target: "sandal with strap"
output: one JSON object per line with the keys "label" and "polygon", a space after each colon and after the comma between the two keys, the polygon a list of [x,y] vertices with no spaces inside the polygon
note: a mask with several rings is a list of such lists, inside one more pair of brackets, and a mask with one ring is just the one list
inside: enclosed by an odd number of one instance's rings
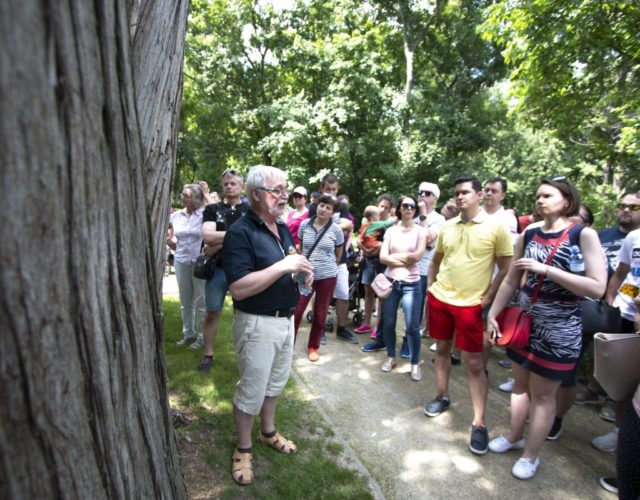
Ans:
{"label": "sandal with strap", "polygon": [[260,431],[258,434],[258,441],[268,445],[274,449],[282,453],[287,454],[293,454],[297,452],[297,448],[295,444],[291,441],[285,438],[278,432],[272,437],[267,437]]}
{"label": "sandal with strap", "polygon": [[252,484],[253,479],[252,456],[251,452],[241,452],[236,449],[235,450],[232,457],[232,477],[236,483],[243,486]]}

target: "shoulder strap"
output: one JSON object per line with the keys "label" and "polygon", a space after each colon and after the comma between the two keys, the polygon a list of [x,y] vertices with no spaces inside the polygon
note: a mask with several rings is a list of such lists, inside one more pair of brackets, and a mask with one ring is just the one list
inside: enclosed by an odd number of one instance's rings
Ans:
{"label": "shoulder strap", "polygon": [[[315,249],[317,245],[329,228],[333,222],[329,220],[315,241],[308,253],[308,254],[304,256],[308,259],[312,253]],[[314,216],[314,218],[310,220],[309,224],[313,224],[312,220],[316,218]]]}
{"label": "shoulder strap", "polygon": [[[567,233],[574,226],[573,222],[564,229],[546,260],[545,265],[550,265],[551,262],[560,245],[564,240]],[[542,284],[544,280],[545,275],[540,275],[538,281],[537,285],[532,296],[531,305],[533,305],[538,299]]]}

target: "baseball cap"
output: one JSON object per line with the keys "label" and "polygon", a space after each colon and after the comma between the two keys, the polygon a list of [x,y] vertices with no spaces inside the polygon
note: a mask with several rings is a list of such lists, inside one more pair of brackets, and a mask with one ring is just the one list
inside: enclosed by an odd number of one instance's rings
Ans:
{"label": "baseball cap", "polygon": [[419,186],[418,192],[427,191],[431,192],[435,195],[436,199],[438,199],[440,195],[440,191],[437,185],[433,183],[427,182],[422,182]]}
{"label": "baseball cap", "polygon": [[307,190],[303,186],[299,186],[295,188],[292,193],[296,193],[301,195],[305,197],[307,197]]}

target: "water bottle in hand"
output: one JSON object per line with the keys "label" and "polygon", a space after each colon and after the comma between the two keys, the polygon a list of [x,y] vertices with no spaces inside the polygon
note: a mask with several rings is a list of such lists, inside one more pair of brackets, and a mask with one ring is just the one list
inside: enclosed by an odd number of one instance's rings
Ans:
{"label": "water bottle in hand", "polygon": [[[301,272],[296,274],[295,278],[298,285],[299,292],[303,295],[307,296],[311,295],[313,291],[311,287],[305,286],[305,282],[307,277],[307,273]],[[297,253],[294,246],[290,246],[288,252],[290,256]]]}
{"label": "water bottle in hand", "polygon": [[570,271],[577,274],[584,274],[585,267],[584,266],[584,260],[583,256],[580,252],[580,248],[576,245],[573,245],[571,248],[570,262],[569,263]]}

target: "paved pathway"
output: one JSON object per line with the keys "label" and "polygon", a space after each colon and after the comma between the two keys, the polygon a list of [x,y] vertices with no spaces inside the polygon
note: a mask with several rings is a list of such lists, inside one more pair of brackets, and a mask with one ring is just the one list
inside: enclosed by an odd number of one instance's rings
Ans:
{"label": "paved pathway", "polygon": [[[400,499],[517,498],[610,499],[616,498],[598,485],[598,476],[614,474],[614,455],[596,450],[589,444],[593,437],[610,431],[613,425],[599,419],[596,408],[574,406],[565,419],[564,431],[558,441],[545,443],[541,451],[541,465],[535,478],[519,482],[509,471],[519,455],[516,451],[501,455],[489,453],[479,457],[467,450],[472,414],[463,366],[453,367],[450,388],[452,403],[450,410],[431,420],[423,414],[424,404],[435,396],[435,374],[428,339],[422,343],[423,380],[415,383],[409,379],[409,362],[403,359],[391,373],[382,373],[379,368],[386,355],[382,352],[370,354],[361,353],[360,346],[339,341],[332,332],[326,345],[321,347],[319,363],[311,363],[305,358],[309,323],[303,320],[294,357],[295,378],[335,431],[339,439],[343,439],[354,466],[368,476],[375,498]],[[490,438],[509,431],[509,395],[497,391],[497,386],[506,380],[511,372],[496,365],[501,353],[495,353],[490,362],[490,386],[487,416]],[[165,293],[176,293],[174,275],[165,280]],[[368,334],[360,337],[361,345],[368,341]]]}

